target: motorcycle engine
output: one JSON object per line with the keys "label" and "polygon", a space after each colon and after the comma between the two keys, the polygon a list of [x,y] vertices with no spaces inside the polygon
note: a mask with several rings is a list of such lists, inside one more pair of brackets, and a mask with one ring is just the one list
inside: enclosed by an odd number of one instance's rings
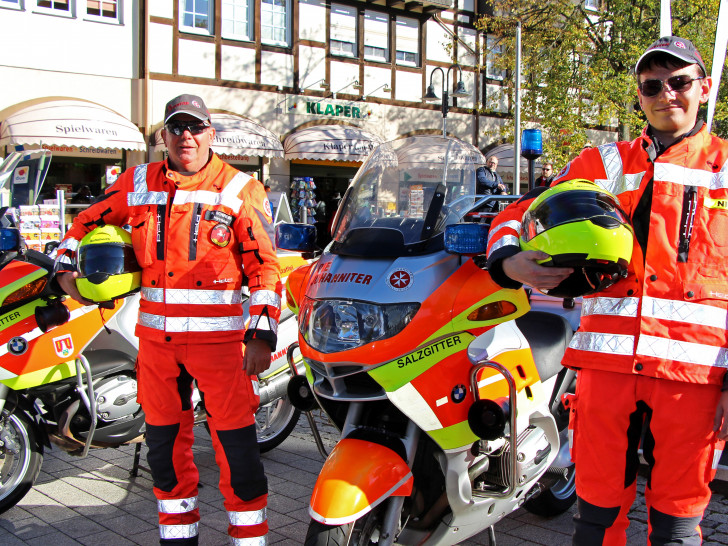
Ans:
{"label": "motorcycle engine", "polygon": [[[539,475],[547,461],[552,448],[543,430],[535,426],[530,426],[519,435],[516,442],[517,446],[516,466],[517,476],[516,482],[519,486],[532,480]],[[510,466],[509,462],[511,450],[510,442],[506,442],[502,450],[490,457],[490,464],[485,476],[486,481],[505,487],[510,483]]]}
{"label": "motorcycle engine", "polygon": [[94,385],[97,408],[97,415],[100,420],[107,422],[113,421],[133,416],[139,411],[140,406],[137,402],[137,382],[134,378],[127,376],[122,375],[109,378]]}

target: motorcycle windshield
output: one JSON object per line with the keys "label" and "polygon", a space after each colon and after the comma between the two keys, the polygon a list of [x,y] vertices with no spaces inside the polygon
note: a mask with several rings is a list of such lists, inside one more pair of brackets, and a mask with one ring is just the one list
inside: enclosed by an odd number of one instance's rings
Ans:
{"label": "motorcycle windshield", "polygon": [[443,248],[443,231],[447,225],[459,222],[463,216],[475,204],[476,169],[485,164],[485,158],[477,148],[458,139],[427,135],[410,137],[382,144],[376,148],[359,170],[347,192],[335,219],[331,253],[351,256],[386,257],[421,254]]}

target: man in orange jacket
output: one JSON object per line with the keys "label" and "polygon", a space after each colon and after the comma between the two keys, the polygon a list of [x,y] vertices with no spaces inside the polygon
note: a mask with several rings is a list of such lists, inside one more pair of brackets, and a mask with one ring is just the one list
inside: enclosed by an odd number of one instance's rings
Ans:
{"label": "man in orange jacket", "polygon": [[[130,226],[134,251],[142,271],[140,310],[135,334],[139,337],[138,370],[138,398],[145,412],[148,459],[158,504],[161,545],[198,545],[198,472],[192,457],[194,415],[191,400],[193,378],[203,395],[220,475],[220,487],[229,519],[228,533],[233,544],[267,544],[267,484],[258,449],[254,420],[259,398],[255,375],[267,369],[274,349],[281,304],[280,273],[273,240],[271,209],[262,184],[221,161],[210,149],[215,134],[207,108],[200,97],[182,94],[166,104],[163,136],[169,155],[166,161],[136,166],[124,172],[99,200],[79,215],[60,246],[57,261],[58,281],[72,298],[87,303],[76,290],[74,261],[79,242],[88,231],[102,225]],[[250,290],[250,323],[247,331],[243,324],[241,292],[244,275]]]}
{"label": "man in orange jacket", "polygon": [[[641,438],[644,457],[650,468],[646,491],[650,544],[700,544],[699,523],[710,498],[710,485],[728,433],[728,394],[724,381],[728,358],[728,272],[728,143],[710,134],[703,121],[697,119],[698,107],[707,101],[712,83],[699,53],[690,41],[672,36],[658,39],[641,56],[635,66],[639,102],[649,124],[635,141],[611,143],[585,150],[556,176],[554,185],[569,179],[587,178],[617,196],[634,227],[635,243],[627,277],[599,293],[583,298],[581,322],[562,363],[578,370],[576,397],[571,405],[572,457],[575,463],[578,500],[573,543],[581,545],[626,544],[627,513],[634,500]],[[489,233],[488,268],[493,278],[506,288],[526,284],[545,290],[558,286],[573,269],[538,265],[548,254],[536,251],[519,251],[520,219],[531,201],[546,188],[537,188],[496,217]]]}

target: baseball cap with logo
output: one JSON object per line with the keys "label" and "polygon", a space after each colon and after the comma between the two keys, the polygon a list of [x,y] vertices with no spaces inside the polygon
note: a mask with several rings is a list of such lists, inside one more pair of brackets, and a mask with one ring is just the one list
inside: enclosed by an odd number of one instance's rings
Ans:
{"label": "baseball cap with logo", "polygon": [[184,94],[170,100],[166,105],[165,110],[165,124],[175,115],[184,113],[191,115],[203,121],[210,121],[210,114],[203,100],[198,96],[188,94]]}
{"label": "baseball cap with logo", "polygon": [[689,40],[674,36],[664,36],[652,43],[638,60],[635,66],[635,73],[639,73],[641,64],[653,56],[659,54],[663,53],[674,57],[690,64],[697,64],[701,69],[704,76],[707,74],[703,60],[698,50]]}

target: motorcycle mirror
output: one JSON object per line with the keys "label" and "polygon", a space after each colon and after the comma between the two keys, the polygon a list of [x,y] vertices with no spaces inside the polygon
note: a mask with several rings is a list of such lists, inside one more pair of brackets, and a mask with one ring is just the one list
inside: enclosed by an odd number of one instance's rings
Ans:
{"label": "motorcycle mirror", "polygon": [[448,253],[466,255],[476,255],[485,253],[487,246],[488,226],[484,224],[474,223],[459,223],[446,226],[445,231],[445,248]]}
{"label": "motorcycle mirror", "polygon": [[276,226],[276,246],[281,249],[308,253],[316,251],[316,227],[310,224],[288,224],[282,223]]}

